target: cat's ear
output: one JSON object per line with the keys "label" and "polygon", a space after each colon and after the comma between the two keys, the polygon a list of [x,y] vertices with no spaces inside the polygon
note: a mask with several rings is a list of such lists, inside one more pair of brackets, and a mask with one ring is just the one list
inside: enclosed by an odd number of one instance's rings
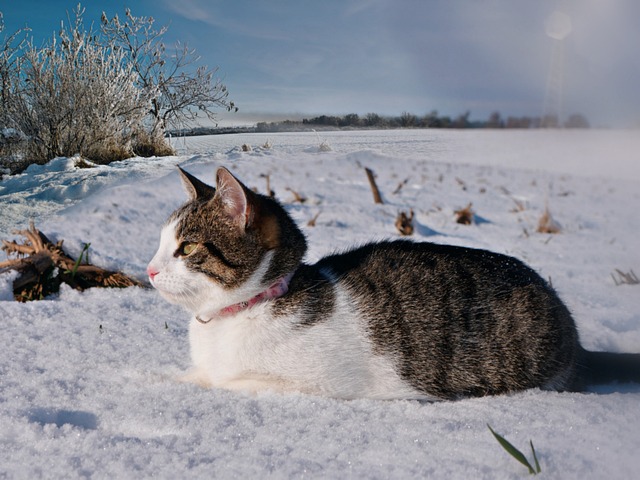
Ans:
{"label": "cat's ear", "polygon": [[217,192],[216,196],[220,201],[226,214],[240,227],[244,228],[251,223],[252,215],[252,206],[249,198],[250,193],[246,187],[225,168],[222,167],[217,170],[216,180]]}
{"label": "cat's ear", "polygon": [[201,181],[178,166],[178,167],[182,182],[191,200],[202,199],[211,199],[215,193],[215,189]]}

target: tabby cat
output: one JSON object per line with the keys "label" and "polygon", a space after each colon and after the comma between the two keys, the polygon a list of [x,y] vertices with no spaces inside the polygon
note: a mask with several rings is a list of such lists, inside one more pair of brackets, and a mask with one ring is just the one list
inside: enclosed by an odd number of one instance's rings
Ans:
{"label": "tabby cat", "polygon": [[193,314],[189,330],[192,364],[186,379],[203,385],[250,392],[265,390],[294,391],[341,398],[412,399],[436,400],[499,394],[533,388],[576,392],[595,382],[640,380],[639,355],[588,352],[581,347],[571,314],[548,283],[523,263],[512,257],[477,249],[404,241],[379,242],[323,258],[313,266],[303,263],[307,245],[303,234],[277,200],[252,192],[226,169],[218,169],[215,189],[180,169],[180,174],[190,200],[171,215],[162,230],[159,249],[147,268],[151,284],[170,302],[180,304]]}

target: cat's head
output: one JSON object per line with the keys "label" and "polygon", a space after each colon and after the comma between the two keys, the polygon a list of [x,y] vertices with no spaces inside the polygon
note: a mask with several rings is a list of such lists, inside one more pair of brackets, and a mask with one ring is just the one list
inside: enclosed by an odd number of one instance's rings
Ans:
{"label": "cat's head", "polygon": [[247,300],[260,293],[280,278],[294,271],[300,263],[306,251],[306,242],[303,235],[290,217],[276,200],[253,192],[224,168],[219,168],[216,175],[216,187],[209,186],[181,169],[180,174],[190,199],[170,216],[162,229],[159,249],[146,269],[152,284],[168,301],[182,305],[197,315],[206,316],[233,304]]}

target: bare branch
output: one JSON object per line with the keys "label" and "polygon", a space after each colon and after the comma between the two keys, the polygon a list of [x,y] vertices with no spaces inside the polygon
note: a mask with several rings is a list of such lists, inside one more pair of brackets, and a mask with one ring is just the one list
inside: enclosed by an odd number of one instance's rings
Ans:
{"label": "bare branch", "polygon": [[185,45],[179,43],[175,45],[171,55],[167,55],[167,50],[162,39],[168,27],[155,28],[153,17],[137,17],[127,11],[125,20],[120,20],[117,16],[110,20],[103,14],[102,23],[102,32],[110,41],[128,53],[128,59],[138,76],[138,82],[143,89],[155,89],[158,93],[151,103],[152,133],[162,134],[169,125],[180,127],[202,115],[212,120],[216,119],[216,109],[221,108],[237,110],[234,103],[228,100],[228,90],[219,80],[214,78],[218,68],[210,69],[205,66],[200,66],[193,72],[191,67],[200,61],[194,50]]}

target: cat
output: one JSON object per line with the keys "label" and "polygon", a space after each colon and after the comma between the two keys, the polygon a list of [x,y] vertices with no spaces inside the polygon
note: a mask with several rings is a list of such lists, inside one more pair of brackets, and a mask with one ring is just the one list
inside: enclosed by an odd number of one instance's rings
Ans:
{"label": "cat", "polygon": [[640,355],[588,352],[580,346],[574,319],[550,285],[531,269],[515,258],[483,250],[402,240],[373,243],[323,258],[312,266],[302,262],[308,245],[302,232],[277,200],[251,191],[225,168],[218,168],[215,188],[177,167],[190,200],[171,215],[162,229],[159,248],[146,270],[152,284],[167,301],[185,306],[193,315],[189,328],[192,368],[185,378],[201,385],[255,393],[260,391],[297,392],[347,399],[361,398],[442,400],[509,393],[533,388],[562,391],[580,391],[593,382],[640,381]]}

